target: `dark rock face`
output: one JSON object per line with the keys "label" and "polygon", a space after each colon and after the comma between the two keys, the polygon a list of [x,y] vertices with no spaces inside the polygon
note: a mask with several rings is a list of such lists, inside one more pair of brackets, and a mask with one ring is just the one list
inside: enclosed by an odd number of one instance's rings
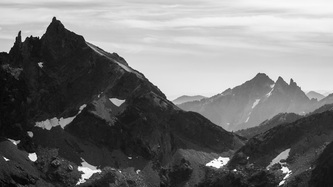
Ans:
{"label": "dark rock face", "polygon": [[[23,154],[22,158],[9,158],[14,163],[19,167],[23,158],[27,160],[23,168],[28,168],[21,172],[14,170],[11,175],[5,170],[0,170],[1,185],[27,185],[31,184],[37,186],[74,186],[82,176],[79,169],[89,167],[95,173],[80,186],[107,186],[112,185],[119,186],[158,186],[163,183],[173,186],[189,183],[194,184],[199,182],[191,175],[205,171],[198,166],[204,165],[208,158],[222,154],[230,156],[236,149],[243,145],[243,141],[240,137],[217,126],[197,113],[183,111],[167,100],[163,93],[140,73],[130,67],[124,59],[115,53],[109,53],[85,41],[83,37],[67,30],[62,23],[54,18],[42,38],[30,37],[22,42],[20,34],[16,39],[15,43],[9,54],[1,53],[0,81],[4,89],[1,90],[1,118],[0,122],[1,136],[21,141],[18,146],[13,148],[13,154]],[[174,162],[175,153],[180,161],[189,150],[206,156],[192,155],[181,162]],[[1,156],[8,158],[7,153],[0,151],[1,168],[7,164],[6,160],[1,160]],[[27,154],[37,153],[37,161],[29,161]]]}
{"label": "dark rock face", "polygon": [[286,123],[291,123],[303,117],[303,116],[292,113],[282,113],[275,116],[271,119],[265,121],[258,126],[250,128],[237,131],[235,133],[241,136],[245,137],[249,139],[257,135],[265,132],[279,125]]}
{"label": "dark rock face", "polygon": [[[249,165],[253,165],[256,167],[260,167],[264,170],[268,169],[276,174],[276,176],[281,176],[282,166],[286,172],[280,177],[279,181],[284,181],[284,186],[329,186],[330,181],[324,179],[325,173],[324,168],[329,168],[330,149],[329,145],[325,150],[326,145],[333,140],[333,133],[332,129],[333,117],[332,109],[320,112],[318,111],[312,114],[299,119],[293,122],[281,124],[273,128],[250,139],[242,148],[237,151],[229,163],[229,169],[246,167]],[[270,164],[276,159],[278,159],[274,165]],[[289,169],[290,173],[286,174]],[[311,175],[311,180],[309,183],[310,177]],[[280,174],[277,173],[279,170]]]}
{"label": "dark rock face", "polygon": [[185,110],[198,112],[209,119],[216,124],[217,124],[228,130],[238,130],[253,127],[258,125],[264,121],[273,117],[278,114],[287,112],[289,113],[304,114],[313,110],[323,105],[318,103],[316,100],[310,100],[296,83],[291,79],[289,84],[284,81],[280,76],[276,82],[274,82],[266,75],[259,72],[252,80],[248,81],[243,84],[232,89],[228,89],[222,93],[212,97],[198,101],[184,103],[179,105],[179,107]]}
{"label": "dark rock face", "polygon": [[332,176],[333,168],[333,143],[331,142],[324,150],[322,154],[319,157],[316,163],[316,167],[315,168],[312,172],[311,178],[309,184],[309,186],[319,187],[322,186],[333,186],[333,180],[331,176]]}

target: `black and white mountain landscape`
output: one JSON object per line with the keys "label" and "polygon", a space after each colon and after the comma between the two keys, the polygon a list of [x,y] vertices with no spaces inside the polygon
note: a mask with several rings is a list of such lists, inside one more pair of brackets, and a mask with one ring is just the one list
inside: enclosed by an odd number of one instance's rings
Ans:
{"label": "black and white mountain landscape", "polygon": [[201,0],[189,1],[100,0],[32,1],[4,0],[0,2],[0,46],[0,88],[0,187],[215,187],[333,187],[333,114],[332,71],[333,45],[331,45],[333,28],[332,2],[325,0],[308,1],[292,0],[267,1],[263,0],[212,1]]}
{"label": "black and white mountain landscape", "polygon": [[[330,163],[333,137],[333,114],[332,95],[318,101],[314,99],[310,100],[297,84],[291,79],[288,84],[280,77],[274,82],[266,74],[260,73],[250,80],[241,85],[209,98],[188,102],[177,106],[167,100],[165,95],[140,72],[130,67],[126,60],[116,53],[110,53],[85,40],[82,36],[66,29],[60,21],[54,17],[42,37],[27,37],[23,42],[20,31],[9,53],[1,52],[1,99],[0,182],[1,186],[198,186],[330,186],[333,182],[330,176],[332,167]],[[233,133],[223,129],[233,130],[253,127]]]}

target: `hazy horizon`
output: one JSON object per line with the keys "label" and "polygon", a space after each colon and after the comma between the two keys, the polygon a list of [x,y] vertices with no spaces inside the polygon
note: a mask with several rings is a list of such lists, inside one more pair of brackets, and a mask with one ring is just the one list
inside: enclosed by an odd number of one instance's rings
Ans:
{"label": "hazy horizon", "polygon": [[13,44],[19,30],[22,30],[23,41],[26,36],[42,36],[54,16],[61,20],[67,29],[84,36],[86,40],[110,52],[116,52],[127,60],[130,66],[143,73],[149,80],[160,88],[170,99],[183,95],[199,95],[210,96],[241,84],[251,79],[259,72],[266,73],[274,82],[280,75],[288,83],[291,77],[304,91],[333,90],[331,85],[333,65],[331,61],[333,56],[333,2],[326,0],[273,0],[269,2],[262,0],[238,0],[230,1],[192,0],[171,1],[115,0],[111,1],[91,0],[49,1],[33,0],[28,2],[21,0],[2,0],[0,4],[0,14],[4,19],[0,19],[0,51],[9,51]]}

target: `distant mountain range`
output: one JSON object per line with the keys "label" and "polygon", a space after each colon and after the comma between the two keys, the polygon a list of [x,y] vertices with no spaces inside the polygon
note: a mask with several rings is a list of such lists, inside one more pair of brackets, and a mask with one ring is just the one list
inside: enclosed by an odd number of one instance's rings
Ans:
{"label": "distant mountain range", "polygon": [[181,96],[173,100],[172,102],[177,105],[180,104],[187,102],[196,101],[198,101],[204,98],[207,98],[204,96],[198,95],[192,96],[185,95]]}
{"label": "distant mountain range", "polygon": [[307,95],[309,99],[313,99],[313,98],[318,100],[318,101],[324,98],[325,98],[325,96],[319,93],[314,91],[311,91],[306,94]]}
{"label": "distant mountain range", "polygon": [[217,124],[228,130],[233,131],[257,126],[264,121],[280,113],[295,113],[301,115],[308,113],[321,106],[333,102],[331,95],[318,102],[316,99],[310,99],[292,79],[290,81],[288,85],[280,76],[275,82],[272,80],[264,73],[259,73],[252,79],[232,89],[228,89],[221,93],[209,98],[205,98],[199,101],[195,101],[183,103],[178,106],[184,110],[189,111],[194,111],[199,113],[206,117],[216,124]]}

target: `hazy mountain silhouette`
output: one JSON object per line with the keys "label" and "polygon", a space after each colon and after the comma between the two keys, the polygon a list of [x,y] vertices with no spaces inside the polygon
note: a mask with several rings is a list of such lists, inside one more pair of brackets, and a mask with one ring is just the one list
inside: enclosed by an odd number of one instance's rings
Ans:
{"label": "hazy mountain silhouette", "polygon": [[217,124],[228,130],[234,130],[243,129],[256,126],[265,120],[271,118],[279,113],[289,112],[290,113],[304,114],[311,111],[316,103],[316,100],[310,100],[296,83],[291,79],[289,84],[287,83],[280,77],[275,82],[269,78],[266,74],[259,73],[252,79],[239,86],[232,89],[228,89],[220,94],[214,96],[210,98],[203,99],[199,101],[189,102],[178,105],[181,108],[185,110],[198,112]]}
{"label": "hazy mountain silhouette", "polygon": [[172,102],[177,105],[180,104],[187,102],[196,101],[198,101],[204,98],[207,98],[204,96],[198,95],[192,96],[185,95],[181,96],[173,100]]}
{"label": "hazy mountain silhouette", "polygon": [[307,95],[309,99],[313,99],[313,98],[318,100],[318,101],[324,98],[325,98],[325,96],[319,93],[314,91],[311,91],[306,94]]}

